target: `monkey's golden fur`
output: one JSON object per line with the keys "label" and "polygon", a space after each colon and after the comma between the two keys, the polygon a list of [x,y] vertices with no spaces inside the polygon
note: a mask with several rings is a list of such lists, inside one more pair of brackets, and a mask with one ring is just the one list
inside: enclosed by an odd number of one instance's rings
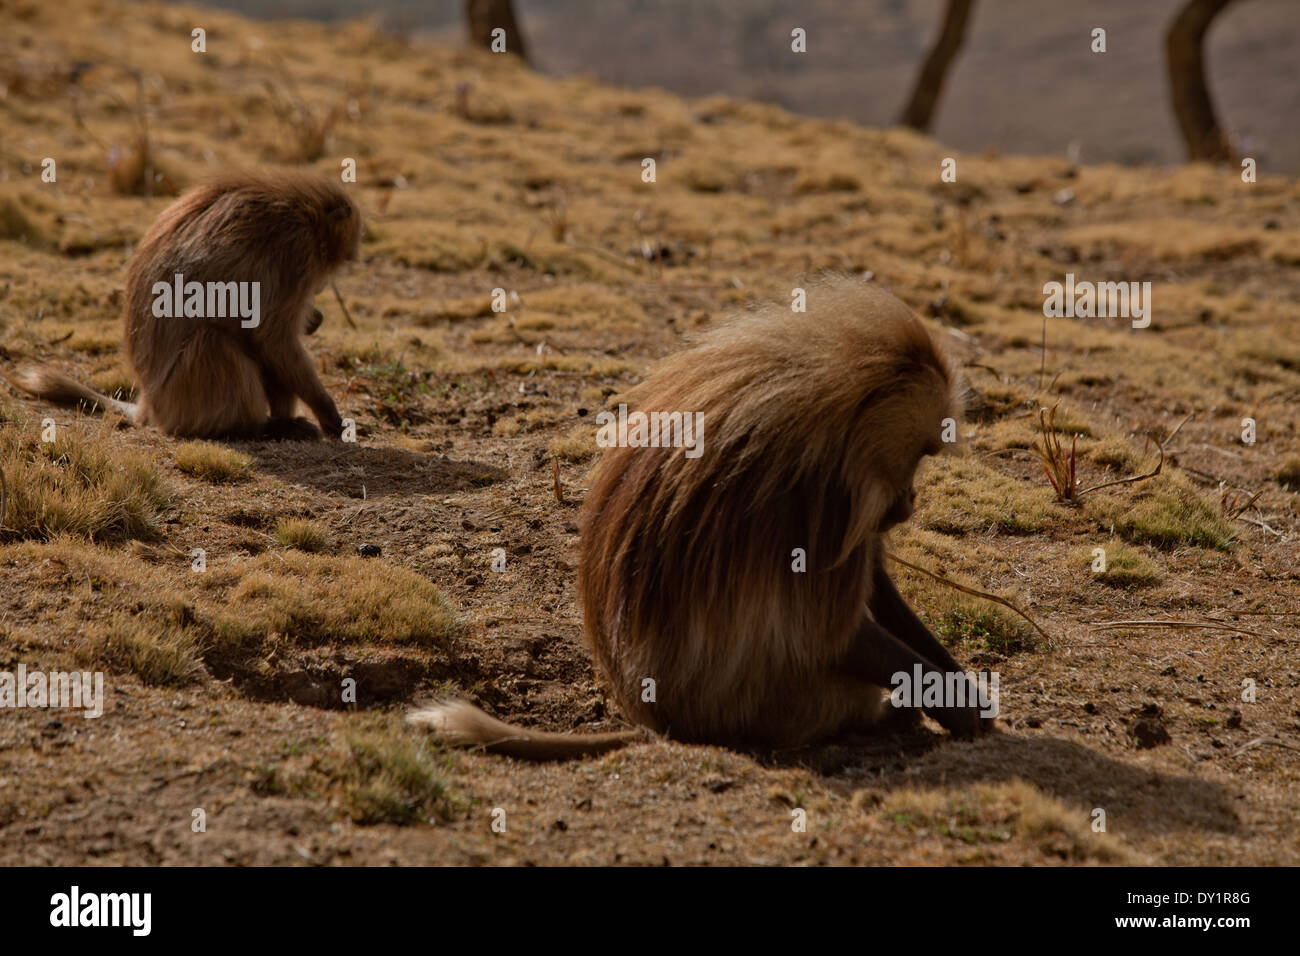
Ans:
{"label": "monkey's golden fur", "polygon": [[[315,437],[315,427],[293,416],[297,398],[308,406],[327,435],[340,438],[342,423],[335,405],[318,378],[300,339],[320,322],[311,300],[338,267],[357,256],[361,232],[360,214],[342,186],[318,174],[284,170],[228,173],[188,192],[160,215],[140,242],[127,270],[124,318],[125,351],[138,383],[137,404],[119,403],[45,367],[25,370],[14,381],[19,387],[51,401],[98,404],[119,411],[138,424],[151,424],[172,435],[202,437]],[[178,272],[188,282],[260,282],[260,325],[243,329],[240,317],[161,317],[153,315],[154,283],[171,281]]]}
{"label": "monkey's golden fur", "polygon": [[[848,728],[871,726],[883,715],[882,683],[914,657],[932,669],[956,669],[956,664],[899,598],[883,567],[882,532],[912,514],[913,474],[922,457],[939,451],[944,419],[960,420],[958,376],[918,318],[893,296],[859,282],[838,279],[809,288],[807,315],[778,304],[717,327],[694,347],[667,360],[629,398],[629,408],[703,413],[703,455],[689,460],[680,448],[615,447],[604,452],[584,504],[579,580],[587,640],[598,668],[624,717],[675,739],[738,746],[794,747]],[[459,703],[425,709],[416,719],[441,729],[449,739],[533,758],[581,755],[583,738],[480,725],[481,712]],[[972,710],[935,712],[946,726],[968,734],[981,726]],[[603,736],[598,751],[629,741],[634,733]],[[794,549],[806,552],[806,572],[793,571]],[[654,681],[654,701],[646,700],[647,679]]]}

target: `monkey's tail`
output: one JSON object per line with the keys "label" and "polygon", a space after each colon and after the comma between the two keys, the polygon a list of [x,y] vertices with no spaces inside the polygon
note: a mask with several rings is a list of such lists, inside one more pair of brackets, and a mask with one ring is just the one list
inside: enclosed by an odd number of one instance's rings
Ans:
{"label": "monkey's tail", "polygon": [[29,366],[20,370],[13,376],[6,377],[16,387],[37,397],[57,404],[72,405],[79,403],[110,410],[122,415],[134,423],[137,419],[138,408],[136,404],[119,401],[96,391],[63,374],[43,366]]}
{"label": "monkey's tail", "polygon": [[409,722],[431,728],[449,745],[461,747],[481,747],[490,752],[536,761],[565,760],[604,753],[647,738],[645,732],[634,730],[586,735],[575,735],[538,731],[507,724],[492,717],[465,700],[439,700],[413,710],[407,717]]}

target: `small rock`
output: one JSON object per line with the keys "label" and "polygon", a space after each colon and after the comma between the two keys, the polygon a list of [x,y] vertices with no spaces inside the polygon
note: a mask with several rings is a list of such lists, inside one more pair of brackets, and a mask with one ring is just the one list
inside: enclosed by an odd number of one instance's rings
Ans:
{"label": "small rock", "polygon": [[1229,729],[1239,729],[1242,725],[1242,715],[1239,709],[1234,709],[1225,722],[1225,726]]}
{"label": "small rock", "polygon": [[1136,722],[1131,732],[1139,749],[1149,749],[1170,743],[1172,739],[1162,722],[1157,718],[1143,718]]}
{"label": "small rock", "polygon": [[731,779],[720,777],[709,777],[702,781],[704,786],[713,793],[718,794],[725,792],[735,786],[735,781]]}

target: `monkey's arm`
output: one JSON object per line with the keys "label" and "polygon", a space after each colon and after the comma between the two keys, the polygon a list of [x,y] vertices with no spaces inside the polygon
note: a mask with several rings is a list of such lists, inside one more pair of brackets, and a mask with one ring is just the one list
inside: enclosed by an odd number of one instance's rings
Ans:
{"label": "monkey's arm", "polygon": [[283,401],[282,394],[287,393],[302,399],[312,411],[319,423],[323,433],[336,440],[342,437],[342,421],[335,404],[316,375],[310,357],[299,341],[295,338],[287,343],[280,343],[264,351],[262,362],[265,374],[275,382],[266,389],[274,413],[278,400]]}
{"label": "monkey's arm", "polygon": [[942,668],[954,671],[960,669],[954,658],[916,615],[899,593],[884,567],[884,557],[883,552],[877,555],[872,583],[872,595],[868,605],[874,619],[886,630],[897,637],[923,657],[928,658]]}
{"label": "monkey's arm", "polygon": [[278,441],[286,440],[303,441],[314,440],[321,437],[320,431],[315,424],[304,418],[293,416],[298,397],[280,382],[267,368],[261,367],[262,381],[270,411],[270,418],[262,427],[261,435],[263,439]]}
{"label": "monkey's arm", "polygon": [[[936,665],[880,626],[876,621],[864,618],[848,654],[841,662],[841,666],[847,673],[882,687],[891,689],[897,685],[894,675],[903,674],[910,680],[914,678],[916,665],[920,666],[923,679],[930,674],[937,674],[942,686],[946,686],[945,674],[947,669]],[[926,708],[926,712],[954,735],[973,736],[983,727],[977,701],[972,685],[965,696],[969,706]],[[921,688],[914,688],[914,692],[919,695]],[[951,670],[958,671],[955,663]]]}

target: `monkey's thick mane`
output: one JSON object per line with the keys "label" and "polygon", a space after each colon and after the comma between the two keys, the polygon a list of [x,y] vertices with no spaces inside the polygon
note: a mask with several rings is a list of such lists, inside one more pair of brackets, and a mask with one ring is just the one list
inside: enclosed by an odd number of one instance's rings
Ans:
{"label": "monkey's thick mane", "polygon": [[[197,264],[220,259],[219,249],[244,250],[265,248],[267,256],[275,256],[284,242],[296,242],[300,248],[312,250],[320,269],[332,268],[356,255],[360,234],[360,218],[355,206],[342,185],[316,172],[271,167],[254,170],[232,170],[218,173],[190,190],[163,213],[141,246],[172,241],[183,258],[171,267],[183,269],[185,259]],[[227,281],[245,278],[234,274],[215,277]]]}
{"label": "monkey's thick mane", "polygon": [[[610,448],[597,469],[584,508],[585,547],[579,573],[589,639],[624,711],[655,727],[655,715],[619,687],[636,687],[648,673],[707,674],[714,687],[751,683],[757,688],[779,672],[813,666],[813,657],[850,639],[869,592],[868,572],[882,517],[917,463],[892,461],[930,443],[941,416],[958,418],[956,374],[919,319],[896,298],[858,281],[836,278],[809,287],[806,315],[779,303],[736,318],[708,331],[693,347],[666,360],[628,398],[629,408],[703,414],[702,455],[691,460],[674,448]],[[702,685],[693,693],[675,687],[675,700],[701,700],[698,721],[707,726],[709,688]],[[808,573],[790,573],[794,550],[806,552]]]}

